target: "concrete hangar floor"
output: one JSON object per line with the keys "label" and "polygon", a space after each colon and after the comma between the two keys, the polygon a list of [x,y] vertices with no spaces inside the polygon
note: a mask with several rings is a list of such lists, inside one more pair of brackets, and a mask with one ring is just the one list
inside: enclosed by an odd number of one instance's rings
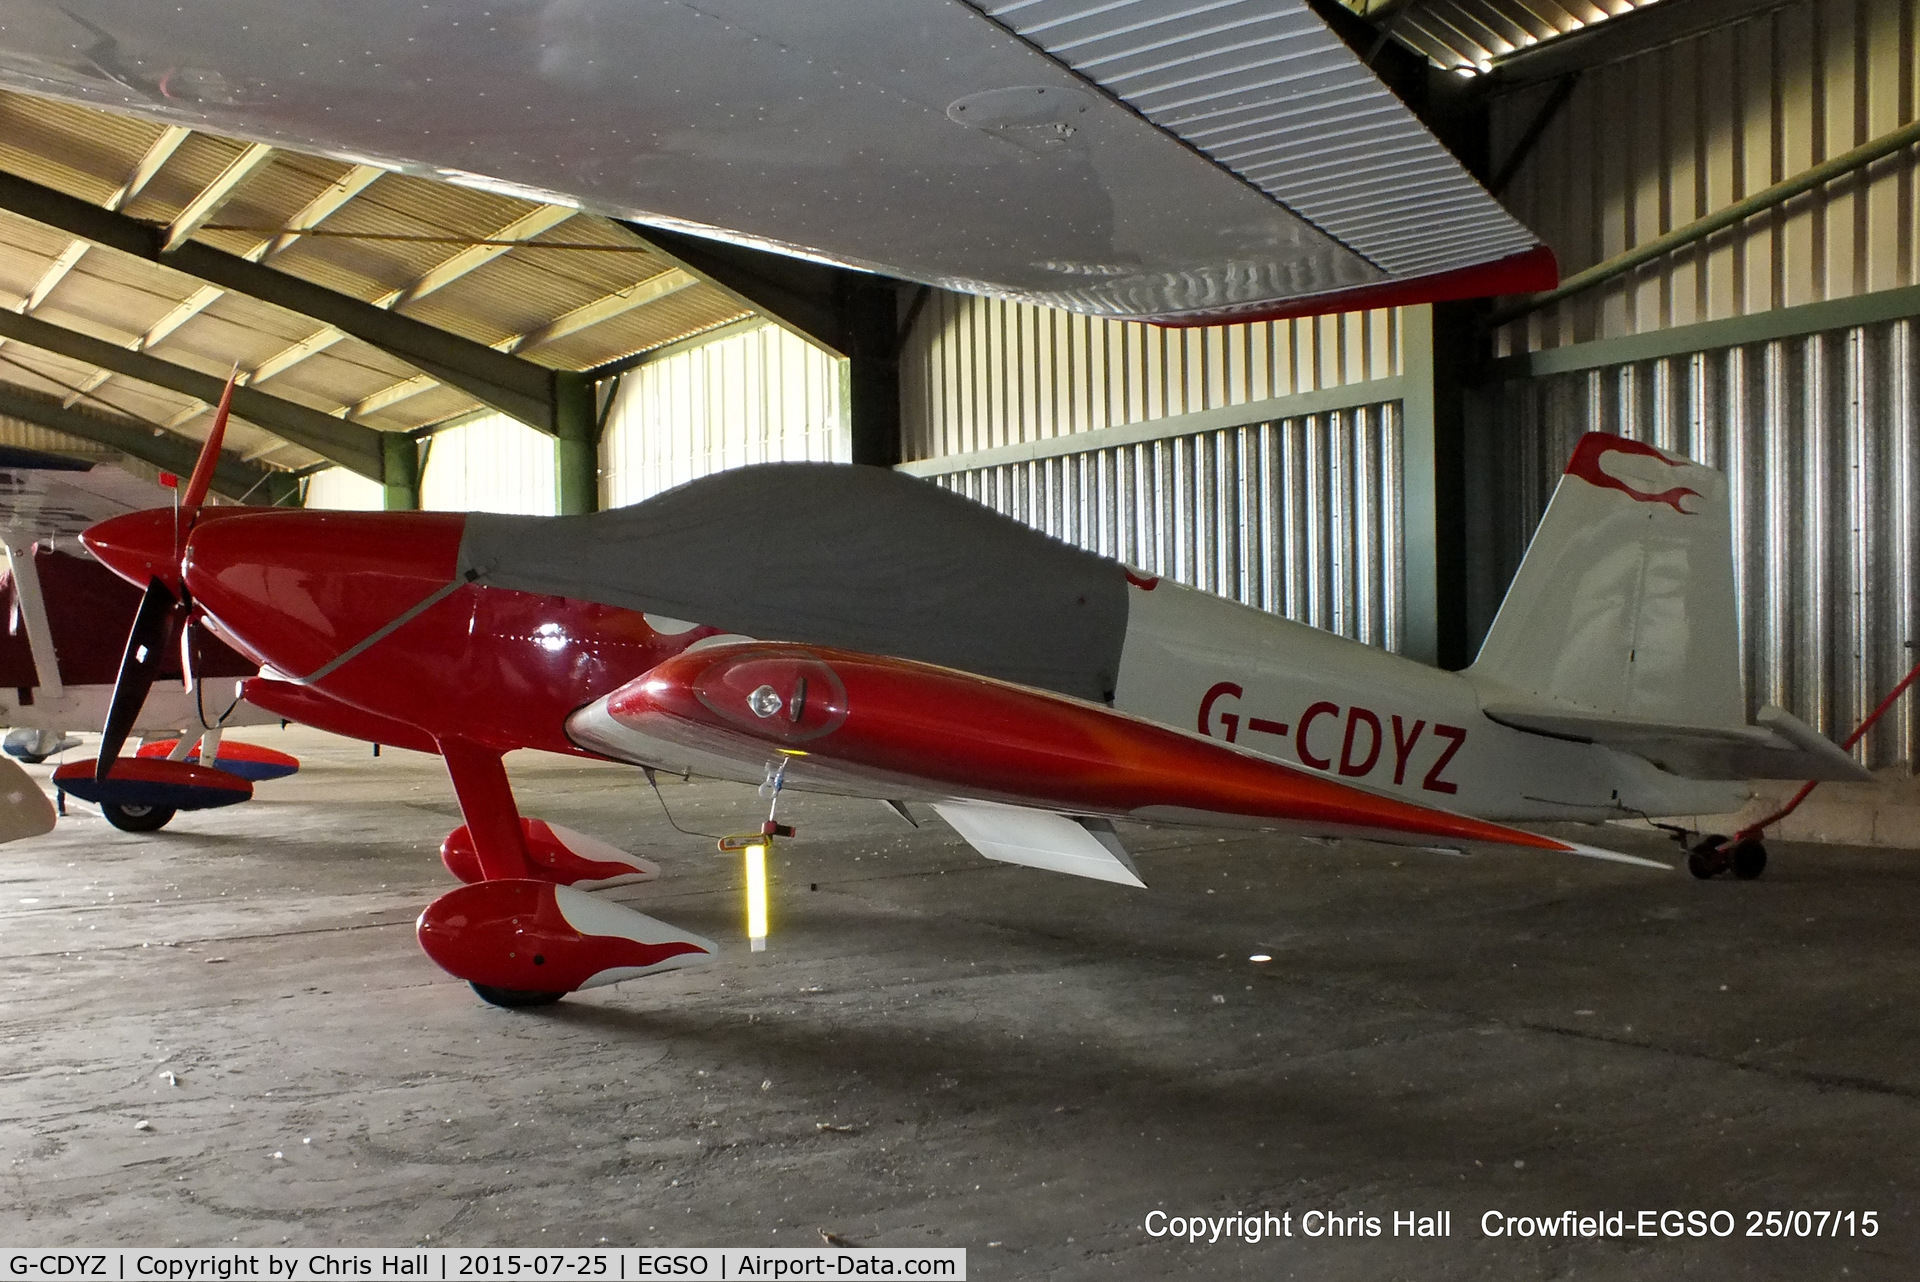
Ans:
{"label": "concrete hangar floor", "polygon": [[[80,806],[51,836],[1,848],[0,1240],[10,1245],[819,1245],[822,1229],[859,1244],[967,1246],[973,1277],[1907,1277],[1917,1250],[1913,1153],[1920,1150],[1920,943],[1911,925],[1920,867],[1898,852],[1781,846],[1762,881],[1743,883],[1551,857],[1444,855],[1253,836],[1130,833],[1150,893],[986,863],[935,820],[913,830],[877,804],[791,798],[800,837],[777,859],[773,942],[757,957],[739,939],[738,864],[668,827],[637,772],[522,753],[511,762],[525,811],[614,840],[665,865],[659,882],[605,892],[736,946],[720,964],[589,992],[531,1013],[487,1007],[414,945],[413,917],[451,883],[434,854],[458,814],[438,761],[291,730],[239,735],[298,753],[306,768],[239,808],[182,816],[150,838],[117,832]],[[1736,1237],[1549,1242],[1482,1236],[1483,1213],[1556,1216],[1563,1211],[1731,1210]],[[1151,1214],[1291,1213],[1294,1237],[1190,1243],[1149,1235]],[[1878,1237],[1748,1239],[1747,1210],[1877,1211]],[[664,782],[681,824],[721,832],[757,816],[751,789]],[[1380,1218],[1381,1236],[1304,1236],[1309,1211]],[[1447,1240],[1394,1236],[1391,1214],[1453,1212]],[[1659,856],[1665,842],[1621,831],[1617,846]]]}

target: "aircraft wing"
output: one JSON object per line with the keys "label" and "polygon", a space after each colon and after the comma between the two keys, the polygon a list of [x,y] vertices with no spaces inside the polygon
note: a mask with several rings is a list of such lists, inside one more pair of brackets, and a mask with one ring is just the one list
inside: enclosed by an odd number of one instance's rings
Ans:
{"label": "aircraft wing", "polygon": [[77,536],[88,526],[123,513],[164,506],[172,501],[171,492],[113,466],[101,466],[59,455],[11,447],[0,447],[0,529],[9,543],[20,549],[38,541],[49,546],[63,539],[77,545]]}
{"label": "aircraft wing", "polygon": [[696,644],[569,718],[567,730],[575,744],[617,759],[671,770],[759,781],[767,771],[791,789],[929,802],[978,849],[993,858],[1136,885],[1141,883],[1106,822],[1115,819],[1287,831],[1319,836],[1359,837],[1418,846],[1488,843],[1649,863],[1394,798],[1078,699],[908,660],[803,645],[717,637]]}
{"label": "aircraft wing", "polygon": [[1753,726],[1704,726],[1666,723],[1515,702],[1489,704],[1483,709],[1488,717],[1503,724],[1541,734],[1596,743],[1635,754],[1678,776],[1700,779],[1767,779],[1865,782],[1872,779],[1871,772],[1827,738],[1780,707],[1762,707]]}
{"label": "aircraft wing", "polygon": [[1121,0],[1095,5],[1073,0],[671,0],[643,5],[581,0],[506,0],[483,9],[359,0],[303,5],[257,0],[157,5],[144,0],[17,0],[0,29],[0,84],[25,92],[132,111],[162,120],[878,271],[941,286],[1106,316],[1184,323],[1246,320],[1549,288],[1558,278],[1551,253],[1505,211],[1302,0]]}

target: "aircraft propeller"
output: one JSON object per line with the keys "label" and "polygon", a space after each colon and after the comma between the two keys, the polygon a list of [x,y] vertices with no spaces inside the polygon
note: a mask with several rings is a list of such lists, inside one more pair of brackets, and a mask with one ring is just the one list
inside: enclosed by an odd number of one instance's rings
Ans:
{"label": "aircraft propeller", "polygon": [[183,670],[190,684],[193,679],[192,603],[178,568],[188,539],[209,492],[228,420],[237,371],[227,382],[209,432],[176,510],[172,584],[158,572],[151,577],[131,628],[116,679],[95,771],[95,779],[104,784],[130,733],[156,677],[165,651],[179,628]]}

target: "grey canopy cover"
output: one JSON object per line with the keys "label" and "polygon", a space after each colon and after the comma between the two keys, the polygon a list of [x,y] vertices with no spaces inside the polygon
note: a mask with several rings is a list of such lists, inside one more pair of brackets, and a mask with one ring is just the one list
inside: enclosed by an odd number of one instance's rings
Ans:
{"label": "grey canopy cover", "polygon": [[631,507],[560,519],[476,514],[467,519],[459,569],[489,586],[563,596],[659,614],[761,639],[803,642],[923,661],[1101,702],[1111,702],[1129,610],[1124,566],[1069,546],[930,483],[877,467],[792,463],[750,466],[695,480]]}

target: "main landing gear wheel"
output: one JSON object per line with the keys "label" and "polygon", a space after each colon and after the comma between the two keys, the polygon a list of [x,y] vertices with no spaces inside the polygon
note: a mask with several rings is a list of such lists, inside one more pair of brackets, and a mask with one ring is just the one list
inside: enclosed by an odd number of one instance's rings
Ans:
{"label": "main landing gear wheel", "polygon": [[501,988],[470,981],[470,985],[479,997],[488,1003],[505,1008],[527,1008],[549,1005],[560,1001],[566,994],[562,992],[546,992]]}
{"label": "main landing gear wheel", "polygon": [[113,826],[123,831],[140,833],[156,831],[168,824],[176,813],[176,809],[171,807],[109,803],[103,802],[100,807],[103,816]]}
{"label": "main landing gear wheel", "polygon": [[1706,836],[1691,848],[1688,855],[1687,866],[1692,875],[1699,879],[1710,879],[1727,868],[1726,836],[1714,834]]}
{"label": "main landing gear wheel", "polygon": [[1733,842],[1725,836],[1708,835],[1690,849],[1687,862],[1689,870],[1697,879],[1710,879],[1730,869],[1737,879],[1752,880],[1762,875],[1767,863],[1765,846],[1756,837]]}

